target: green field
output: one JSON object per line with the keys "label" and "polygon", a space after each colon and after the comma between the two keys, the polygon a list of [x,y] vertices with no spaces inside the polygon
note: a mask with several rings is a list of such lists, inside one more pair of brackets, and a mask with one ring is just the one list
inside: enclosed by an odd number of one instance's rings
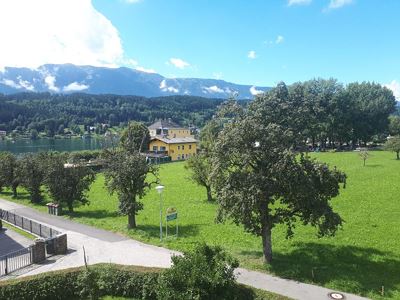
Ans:
{"label": "green field", "polygon": [[[377,299],[400,299],[400,161],[396,161],[394,153],[382,152],[373,152],[365,167],[356,153],[319,153],[313,155],[317,158],[339,168],[348,174],[348,185],[333,202],[334,207],[345,220],[343,228],[332,238],[317,238],[315,229],[298,225],[293,239],[286,241],[284,228],[279,226],[273,230],[274,264],[267,268],[263,263],[260,238],[252,236],[233,224],[215,224],[214,219],[217,205],[207,203],[205,190],[191,182],[182,162],[162,165],[160,172],[161,182],[165,185],[164,198],[164,209],[173,206],[177,208],[179,217],[179,238],[172,238],[162,243],[159,240],[159,196],[153,189],[143,200],[145,209],[137,217],[138,230],[126,230],[127,217],[117,214],[117,200],[115,196],[109,196],[104,187],[104,178],[99,175],[90,192],[90,206],[76,207],[76,211],[71,217],[77,221],[128,235],[133,238],[149,243],[179,250],[186,250],[203,241],[208,243],[221,245],[239,259],[242,267],[274,273],[279,276],[316,284]],[[26,195],[22,194],[20,203],[27,204]],[[379,296],[384,285],[385,297]],[[0,195],[9,198],[8,192]],[[42,205],[39,209],[46,210]]]}

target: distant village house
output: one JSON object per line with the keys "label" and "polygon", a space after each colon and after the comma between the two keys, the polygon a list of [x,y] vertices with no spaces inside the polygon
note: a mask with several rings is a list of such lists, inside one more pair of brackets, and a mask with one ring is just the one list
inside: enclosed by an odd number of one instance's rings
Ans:
{"label": "distant village house", "polygon": [[189,128],[183,127],[175,123],[170,119],[166,120],[160,120],[149,126],[149,128],[151,139],[149,146],[150,156],[158,157],[169,156],[171,161],[184,160],[197,153],[197,146],[198,142],[191,133],[191,129]]}

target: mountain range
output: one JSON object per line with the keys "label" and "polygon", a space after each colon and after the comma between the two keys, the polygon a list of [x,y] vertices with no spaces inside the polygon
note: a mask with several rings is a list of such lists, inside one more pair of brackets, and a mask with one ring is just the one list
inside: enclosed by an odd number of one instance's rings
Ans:
{"label": "mountain range", "polygon": [[150,97],[176,95],[183,95],[200,96],[210,98],[227,98],[234,95],[241,99],[248,99],[252,98],[257,94],[270,89],[269,87],[260,87],[230,83],[223,80],[191,78],[167,78],[155,73],[149,73],[125,67],[115,68],[111,68],[88,66],[79,66],[71,64],[47,64],[34,69],[27,68],[5,67],[3,71],[0,70],[0,93],[7,94],[22,92],[37,92],[66,93],[81,92],[93,94],[108,94],[131,95]]}

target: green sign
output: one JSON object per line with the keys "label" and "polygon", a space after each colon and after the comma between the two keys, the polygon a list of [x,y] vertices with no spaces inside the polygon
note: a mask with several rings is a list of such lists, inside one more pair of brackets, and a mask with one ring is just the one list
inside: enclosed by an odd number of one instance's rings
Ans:
{"label": "green sign", "polygon": [[166,216],[166,220],[168,221],[171,221],[177,219],[177,212],[173,212],[175,213],[172,213]]}

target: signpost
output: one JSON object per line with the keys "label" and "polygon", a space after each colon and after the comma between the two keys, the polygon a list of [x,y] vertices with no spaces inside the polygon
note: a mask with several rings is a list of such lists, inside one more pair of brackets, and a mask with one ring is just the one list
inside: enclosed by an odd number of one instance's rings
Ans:
{"label": "signpost", "polygon": [[168,222],[174,221],[175,219],[176,225],[176,237],[178,237],[178,222],[177,217],[178,219],[178,214],[176,208],[172,207],[171,207],[167,209],[166,214],[166,239],[168,236]]}

